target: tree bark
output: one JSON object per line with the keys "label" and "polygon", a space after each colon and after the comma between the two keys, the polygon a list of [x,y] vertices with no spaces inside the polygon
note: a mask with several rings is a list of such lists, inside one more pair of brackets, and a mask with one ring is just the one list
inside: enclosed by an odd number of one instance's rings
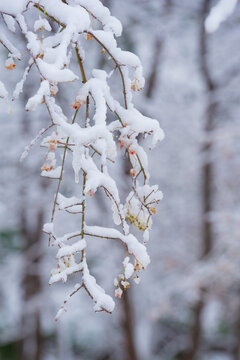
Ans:
{"label": "tree bark", "polygon": [[123,310],[123,314],[124,312],[122,327],[123,325],[124,335],[125,352],[125,356],[124,360],[138,360],[137,350],[136,349],[134,335],[134,319],[132,305],[131,307],[130,289],[126,290],[128,291],[124,291],[122,298]]}
{"label": "tree bark", "polygon": [[[41,257],[41,241],[44,213],[42,205],[36,204],[37,209],[35,222],[29,221],[28,198],[28,184],[24,178],[27,171],[22,163],[20,170],[22,182],[20,189],[20,202],[21,206],[19,212],[20,212],[19,216],[21,225],[21,232],[24,245],[23,256],[23,262],[24,266],[23,271],[22,285],[23,291],[23,310],[21,324],[21,336],[19,356],[19,360],[41,360],[42,356],[42,343],[41,322],[41,318],[39,306],[39,299],[37,299],[41,292],[41,280],[40,275],[38,272],[38,267]],[[22,121],[22,136],[25,137],[31,135],[31,119],[28,114],[24,114]],[[40,193],[44,185],[44,181],[39,189]],[[26,93],[24,98],[25,102],[29,95]],[[35,300],[37,304],[33,304]]]}
{"label": "tree bark", "polygon": [[233,360],[239,360],[240,358],[240,307],[239,305],[236,318],[235,329],[235,340],[236,342],[233,351]]}
{"label": "tree bark", "polygon": [[213,244],[213,229],[211,221],[209,219],[209,215],[213,209],[213,195],[214,173],[213,162],[212,164],[211,157],[212,143],[210,137],[212,131],[214,130],[216,113],[218,104],[214,99],[214,94],[217,88],[217,87],[212,78],[211,75],[207,59],[207,36],[204,25],[205,19],[210,10],[210,0],[204,0],[202,10],[200,34],[200,61],[203,80],[205,84],[207,96],[208,96],[206,114],[205,118],[204,131],[207,137],[202,150],[205,156],[205,162],[202,169],[202,246],[200,258],[204,258],[211,252]]}
{"label": "tree bark", "polygon": [[191,333],[191,346],[186,358],[186,360],[193,360],[195,359],[200,345],[202,329],[201,322],[201,317],[204,304],[203,298],[200,298],[198,302],[196,303],[193,312],[194,310],[194,322]]}
{"label": "tree bark", "polygon": [[154,49],[155,49],[152,66],[151,67],[151,71],[148,79],[148,83],[146,93],[146,97],[149,98],[147,99],[152,98],[154,91],[155,90],[158,78],[158,72],[159,64],[161,53],[162,48],[163,44],[163,40],[162,39],[157,37],[155,41],[155,44]]}
{"label": "tree bark", "polygon": [[[213,195],[214,173],[213,162],[212,164],[211,156],[212,144],[210,136],[212,131],[214,130],[217,107],[217,103],[214,99],[214,94],[216,90],[216,85],[212,78],[207,59],[207,35],[205,29],[205,20],[210,10],[210,6],[211,0],[203,0],[201,13],[200,34],[199,42],[200,44],[199,55],[202,77],[205,85],[207,97],[207,103],[205,117],[205,122],[203,127],[206,137],[204,145],[201,150],[204,157],[204,163],[202,169],[202,173],[201,177],[202,181],[201,187],[202,205],[202,212],[201,216],[202,220],[201,248],[200,259],[206,258],[212,250],[214,237],[212,224],[209,219],[209,215],[213,209]],[[204,307],[204,296],[202,289],[199,301],[195,304],[194,311],[194,322],[191,334],[191,344],[190,349],[187,353],[186,360],[192,360],[196,359],[201,343],[202,330],[201,317]]]}

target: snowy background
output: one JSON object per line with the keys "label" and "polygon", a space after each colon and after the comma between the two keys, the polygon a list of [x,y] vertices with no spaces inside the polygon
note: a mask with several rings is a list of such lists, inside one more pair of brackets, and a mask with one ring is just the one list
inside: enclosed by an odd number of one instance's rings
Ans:
{"label": "snowy background", "polygon": [[[164,195],[154,216],[148,247],[151,262],[146,271],[142,272],[140,285],[133,283],[121,300],[116,298],[116,307],[112,315],[94,312],[92,303],[86,293],[77,293],[68,303],[68,310],[56,323],[53,318],[68,293],[72,291],[74,283],[48,285],[51,269],[55,267],[56,250],[48,247],[48,236],[41,231],[43,224],[49,220],[56,185],[54,181],[39,176],[46,151],[38,140],[23,163],[19,162],[21,154],[38,132],[49,124],[48,112],[40,107],[34,112],[23,111],[27,99],[38,91],[37,74],[33,72],[26,82],[24,93],[13,103],[0,98],[1,170],[0,191],[0,360],[156,360],[240,360],[240,171],[239,164],[240,148],[239,141],[240,17],[240,5],[235,1],[221,1],[221,10],[214,8],[220,1],[198,0],[105,0],[105,4],[123,25],[123,34],[117,43],[124,49],[136,53],[142,61],[146,83],[143,90],[133,95],[136,106],[144,115],[158,119],[166,135],[166,139],[148,154],[152,184],[158,184]],[[118,276],[124,254],[122,246],[110,240],[93,239],[88,247],[88,260],[91,270],[107,293],[114,294],[113,278]],[[94,203],[89,202],[88,223],[106,227],[112,220],[108,201],[101,192],[96,192]],[[4,68],[8,53],[2,46],[0,50],[1,81],[8,84],[8,91],[12,91],[27,65],[24,57],[12,72]],[[85,65],[87,76],[94,67],[111,70],[106,54],[101,54],[92,40],[87,42]],[[119,155],[119,168],[113,170],[118,178],[120,191],[127,196],[130,183],[128,167]],[[69,117],[72,113],[71,104],[75,93],[74,86],[70,92],[67,86],[63,86],[56,96]],[[71,215],[63,220],[57,219],[59,230],[70,231],[79,224],[79,217]],[[63,184],[64,194],[71,194],[73,172],[70,159],[65,171],[68,175]],[[112,85],[114,93],[118,91],[117,79]],[[24,43],[23,39],[19,34],[16,43]],[[2,20],[0,30],[5,26]]]}

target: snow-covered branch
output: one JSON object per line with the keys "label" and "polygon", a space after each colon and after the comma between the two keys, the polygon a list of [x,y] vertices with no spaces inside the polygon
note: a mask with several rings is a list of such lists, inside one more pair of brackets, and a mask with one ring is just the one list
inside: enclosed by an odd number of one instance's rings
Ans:
{"label": "snow-covered branch", "polygon": [[[16,85],[12,98],[14,100],[23,92],[26,78],[32,74],[32,67],[37,71],[39,79],[39,88],[28,100],[25,107],[27,111],[34,111],[45,105],[51,121],[50,125],[39,133],[25,150],[21,159],[24,159],[35,142],[50,129],[55,129],[42,140],[42,146],[47,149],[41,175],[58,180],[52,208],[50,223],[45,224],[44,230],[49,236],[49,244],[57,247],[57,267],[52,270],[49,284],[62,280],[66,282],[68,276],[81,272],[81,285],[77,284],[74,290],[67,299],[83,288],[94,301],[94,311],[105,311],[111,313],[114,308],[114,301],[97,283],[95,278],[90,274],[87,263],[86,248],[92,237],[116,240],[121,240],[128,254],[123,263],[124,267],[115,283],[117,289],[114,296],[121,297],[122,292],[130,286],[129,279],[133,276],[138,283],[140,270],[145,269],[150,261],[146,247],[153,216],[156,212],[156,206],[163,196],[156,185],[151,187],[147,153],[143,146],[144,142],[139,143],[139,136],[152,138],[150,148],[154,147],[158,141],[164,139],[164,134],[159,125],[158,121],[145,116],[134,107],[132,92],[143,89],[144,83],[143,73],[140,60],[135,54],[122,50],[118,45],[116,39],[122,32],[122,25],[99,0],[74,0],[68,2],[57,0],[20,0],[16,3],[12,0],[6,2],[0,1],[0,11],[4,18],[7,31],[16,31],[16,25],[25,38],[25,49],[22,55],[3,32],[0,41],[9,51],[6,68],[14,71],[16,59],[20,60],[22,56],[28,57],[28,64],[21,79]],[[112,94],[110,74],[101,69],[92,69],[92,76],[87,80],[85,68],[88,54],[84,50],[84,44],[87,40],[109,56],[110,64],[119,71],[120,77],[119,91],[122,95],[122,103],[115,99]],[[121,226],[121,230],[109,227],[86,226],[86,219],[89,198],[93,196],[101,187],[109,199],[115,225]],[[131,166],[130,175],[133,184],[124,203],[118,188],[118,180],[109,172],[109,163],[117,166],[117,150],[124,149]],[[58,237],[55,221],[57,209],[80,217],[81,229]],[[76,183],[81,185],[81,193],[68,197],[61,193],[66,162],[68,161],[67,152],[72,158],[72,166]],[[70,89],[74,81],[78,89],[72,101],[73,115],[70,121],[55,96],[61,88],[61,83],[66,83]],[[143,242],[131,233],[132,224],[143,232]],[[0,83],[0,97],[7,98],[7,91],[3,83]],[[78,72],[73,71],[72,63],[78,64]],[[56,319],[60,316],[65,307],[63,306],[58,313]],[[97,20],[96,28],[93,27],[93,19]],[[32,21],[34,10],[36,19]]]}

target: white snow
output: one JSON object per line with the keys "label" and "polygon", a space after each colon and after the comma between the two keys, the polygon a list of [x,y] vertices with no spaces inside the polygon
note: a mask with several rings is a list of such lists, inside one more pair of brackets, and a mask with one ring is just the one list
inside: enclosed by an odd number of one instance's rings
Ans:
{"label": "white snow", "polygon": [[115,304],[113,300],[109,295],[105,294],[105,291],[96,283],[96,279],[91,275],[90,275],[88,267],[85,259],[84,258],[83,263],[83,281],[87,289],[92,297],[95,304],[94,309],[96,311],[100,311],[105,310],[111,313],[114,310]]}
{"label": "white snow", "polygon": [[205,28],[208,33],[212,33],[216,31],[219,27],[221,23],[225,21],[234,11],[237,4],[238,0],[220,0],[211,10],[208,16],[205,21]]}
{"label": "white snow", "polygon": [[2,12],[6,14],[13,15],[15,16],[20,13],[25,9],[28,2],[28,0],[6,0],[0,0],[0,12]]}
{"label": "white snow", "polygon": [[29,99],[27,103],[25,109],[31,111],[36,110],[37,106],[41,103],[45,96],[50,95],[50,86],[48,81],[46,80],[45,80],[41,82],[40,87],[36,95],[35,95]]}
{"label": "white snow", "polygon": [[45,170],[41,172],[41,176],[46,177],[52,178],[54,179],[58,179],[60,178],[61,170],[61,166],[56,167],[58,168],[48,171]]}
{"label": "white snow", "polygon": [[117,36],[121,36],[122,30],[122,26],[119,20],[111,15],[109,9],[102,4],[101,1],[97,0],[77,0],[75,1],[86,9],[92,14],[102,23],[103,27],[103,29],[107,31],[111,31]]}
{"label": "white snow", "polygon": [[8,93],[3,83],[0,81],[0,98],[6,98],[8,95]]}
{"label": "white snow", "polygon": [[14,34],[15,32],[15,20],[12,16],[5,14],[3,14],[3,17],[4,21],[6,24],[9,30],[13,32]]}
{"label": "white snow", "polygon": [[142,267],[146,268],[150,261],[149,255],[147,254],[146,247],[138,241],[136,237],[132,234],[124,235],[122,233],[115,229],[96,226],[89,226],[85,225],[86,233],[88,233],[94,236],[95,235],[105,238],[115,239],[119,239],[124,243],[127,245],[128,250],[129,254],[132,254],[138,261]]}
{"label": "white snow", "polygon": [[43,18],[39,18],[39,19],[35,21],[34,26],[34,31],[37,32],[39,30],[45,29],[47,31],[51,31],[51,27],[48,21],[46,20],[48,19]]}
{"label": "white snow", "polygon": [[[86,10],[79,6],[71,6],[57,0],[42,0],[39,6],[43,6],[46,12],[50,15],[54,17],[59,21],[65,25],[70,25],[74,26],[76,32],[83,32],[83,31],[88,29],[90,25],[90,19],[89,15]],[[36,0],[33,2],[38,3],[38,0]]]}
{"label": "white snow", "polygon": [[62,257],[74,254],[77,252],[79,252],[86,248],[86,244],[87,245],[85,240],[80,240],[71,245],[65,245],[58,250],[56,257],[58,259]]}
{"label": "white snow", "polygon": [[51,64],[47,63],[41,59],[37,58],[37,64],[42,75],[42,76],[50,82],[71,82],[78,79],[78,76],[74,74],[71,70],[67,69],[57,69],[55,65],[56,64]]}

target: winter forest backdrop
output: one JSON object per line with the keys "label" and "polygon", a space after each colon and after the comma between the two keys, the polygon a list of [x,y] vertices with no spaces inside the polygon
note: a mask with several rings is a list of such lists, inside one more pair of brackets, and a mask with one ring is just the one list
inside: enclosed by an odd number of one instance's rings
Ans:
{"label": "winter forest backdrop", "polygon": [[[48,114],[39,106],[35,112],[25,112],[24,107],[28,98],[38,90],[34,76],[26,80],[24,93],[14,103],[0,99],[1,168],[0,195],[0,360],[7,360],[175,360],[240,360],[240,208],[239,128],[240,30],[240,6],[213,32],[208,33],[205,28],[205,18],[219,1],[209,0],[106,0],[102,3],[120,20],[123,26],[123,35],[118,40],[119,46],[138,55],[142,62],[146,81],[144,89],[133,95],[136,107],[145,115],[158,120],[166,135],[165,139],[154,148],[149,155],[152,184],[158,184],[164,195],[155,215],[148,245],[151,262],[147,270],[142,272],[139,286],[133,282],[121,299],[116,299],[116,307],[112,315],[103,312],[94,313],[93,305],[86,293],[77,293],[68,303],[67,310],[56,323],[54,318],[67,293],[71,292],[73,283],[48,285],[50,271],[55,265],[55,250],[48,246],[48,236],[42,232],[43,223],[48,222],[56,186],[55,181],[39,177],[46,150],[38,140],[23,163],[18,162],[22,152],[40,130],[48,125]],[[124,254],[121,246],[109,240],[94,239],[90,248],[88,260],[92,270],[108,293],[114,293],[114,285],[110,278],[117,276]],[[4,47],[0,47],[1,81],[8,85],[8,90],[12,91],[27,65],[23,57],[12,72],[4,67],[8,54]],[[107,226],[113,217],[108,210],[108,201],[97,191],[94,206],[90,207],[89,222],[93,218],[96,225]],[[101,54],[98,47],[92,45],[91,41],[87,42],[86,74],[94,67],[111,71],[106,54]],[[121,191],[128,196],[130,166],[119,158],[119,168],[115,169],[119,178]],[[68,115],[72,114],[70,105],[75,95],[64,88],[55,96]],[[66,223],[58,223],[62,230],[73,228],[80,219],[70,215]],[[71,185],[67,178],[64,184],[64,194],[71,194]],[[26,40],[15,34],[15,42],[20,44]],[[0,31],[6,27],[2,18],[0,25]],[[72,175],[71,163],[65,171]],[[49,19],[52,29],[57,26]]]}

